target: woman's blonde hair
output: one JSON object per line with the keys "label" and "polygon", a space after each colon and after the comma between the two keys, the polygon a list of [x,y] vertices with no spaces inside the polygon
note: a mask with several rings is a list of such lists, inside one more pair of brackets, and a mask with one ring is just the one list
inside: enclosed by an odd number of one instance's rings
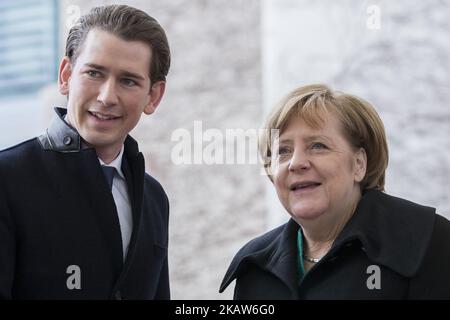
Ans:
{"label": "woman's blonde hair", "polygon": [[271,165],[272,150],[274,142],[273,129],[278,129],[280,135],[292,118],[299,117],[305,121],[310,127],[317,128],[324,124],[324,116],[329,113],[337,117],[341,124],[344,136],[355,149],[364,148],[367,155],[367,168],[365,176],[361,183],[361,190],[370,189],[376,189],[384,191],[385,173],[388,163],[388,149],[384,127],[379,115],[370,103],[358,97],[340,92],[335,92],[323,84],[316,84],[297,88],[287,95],[276,107],[269,116],[265,126],[264,134],[260,138],[259,149],[267,175],[272,180],[270,169]]}

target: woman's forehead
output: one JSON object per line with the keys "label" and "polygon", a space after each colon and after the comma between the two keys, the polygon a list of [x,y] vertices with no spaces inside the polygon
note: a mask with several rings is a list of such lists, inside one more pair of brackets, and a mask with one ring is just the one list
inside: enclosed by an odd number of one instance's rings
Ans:
{"label": "woman's forehead", "polygon": [[331,113],[327,113],[318,117],[310,118],[304,117],[301,115],[296,115],[290,118],[280,130],[279,132],[280,136],[285,135],[302,132],[306,134],[323,134],[327,132],[335,132],[341,128],[341,124],[337,116],[336,116]]}

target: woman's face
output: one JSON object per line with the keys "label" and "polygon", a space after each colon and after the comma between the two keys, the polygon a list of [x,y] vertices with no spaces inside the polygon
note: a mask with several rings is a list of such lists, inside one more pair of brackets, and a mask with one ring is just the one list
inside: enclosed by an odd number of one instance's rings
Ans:
{"label": "woman's face", "polygon": [[364,149],[355,150],[343,135],[339,121],[330,114],[324,117],[325,122],[321,128],[315,129],[309,126],[300,118],[293,118],[280,134],[278,142],[279,146],[278,154],[274,149],[272,172],[274,185],[280,201],[293,218],[299,223],[328,215],[332,219],[339,219],[340,215],[348,214],[358,202],[361,195],[359,183],[364,177],[366,169],[366,155]]}

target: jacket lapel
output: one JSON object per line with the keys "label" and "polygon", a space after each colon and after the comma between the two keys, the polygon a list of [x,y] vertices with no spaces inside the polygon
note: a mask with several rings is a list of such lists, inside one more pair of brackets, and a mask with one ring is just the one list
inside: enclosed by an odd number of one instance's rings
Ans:
{"label": "jacket lapel", "polygon": [[144,166],[142,154],[138,153],[137,155],[132,153],[124,153],[124,160],[122,163],[122,169],[124,173],[131,202],[133,221],[133,227],[128,252],[126,259],[126,264],[133,256],[139,233],[139,228],[142,216],[144,173]]}
{"label": "jacket lapel", "polygon": [[127,255],[123,269],[113,291],[114,292],[119,288],[126,279],[128,272],[133,264],[137,243],[140,238],[139,233],[140,233],[143,208],[143,193],[145,169],[143,156],[138,150],[136,141],[132,138],[129,135],[125,141],[125,148],[124,157],[122,163],[122,167],[126,180],[132,210],[133,222],[133,228]]}
{"label": "jacket lapel", "polygon": [[[104,236],[106,245],[109,246],[110,254],[113,261],[114,271],[117,278],[123,266],[123,252],[121,234],[117,211],[113,197],[103,173],[94,150],[92,150],[94,155],[90,161],[79,161],[78,177],[73,178],[82,180],[81,184],[86,191],[86,196],[90,201],[92,209],[98,221],[98,225]],[[82,150],[81,154],[86,153]]]}

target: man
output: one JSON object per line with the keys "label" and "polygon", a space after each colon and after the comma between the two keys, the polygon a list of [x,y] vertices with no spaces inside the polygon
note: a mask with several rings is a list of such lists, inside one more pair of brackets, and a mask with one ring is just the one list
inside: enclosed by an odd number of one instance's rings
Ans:
{"label": "man", "polygon": [[170,51],[165,33],[157,21],[141,11],[131,7],[114,5],[92,9],[70,30],[66,46],[66,56],[62,59],[59,70],[59,91],[67,97],[67,109],[55,108],[56,115],[51,125],[43,135],[0,152],[0,299],[170,299],[167,256],[168,234],[168,199],[163,189],[156,180],[144,172],[144,160],[135,140],[127,134],[135,127],[143,113],[150,115],[156,110],[164,94],[166,77],[170,64]]}

